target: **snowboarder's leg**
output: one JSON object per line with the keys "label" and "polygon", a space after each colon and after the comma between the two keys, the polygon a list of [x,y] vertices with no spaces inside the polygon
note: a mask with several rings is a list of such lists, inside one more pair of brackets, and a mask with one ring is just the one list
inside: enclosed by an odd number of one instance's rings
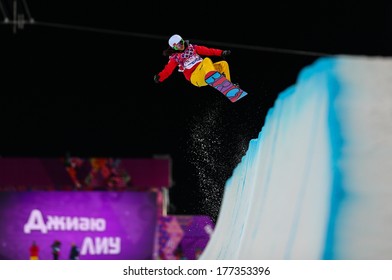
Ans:
{"label": "snowboarder's leg", "polygon": [[198,87],[206,86],[207,84],[205,81],[205,76],[208,72],[213,71],[217,71],[215,68],[213,63],[211,59],[207,57],[203,59],[203,60],[194,71],[191,76],[190,80],[192,84]]}
{"label": "snowboarder's leg", "polygon": [[213,64],[215,69],[222,74],[230,81],[231,81],[230,73],[229,68],[229,63],[228,65],[227,61],[218,61]]}

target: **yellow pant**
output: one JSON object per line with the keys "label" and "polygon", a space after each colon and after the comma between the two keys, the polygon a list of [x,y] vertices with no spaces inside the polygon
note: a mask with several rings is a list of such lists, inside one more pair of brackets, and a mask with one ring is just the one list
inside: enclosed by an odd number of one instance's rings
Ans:
{"label": "yellow pant", "polygon": [[192,84],[198,87],[206,86],[207,84],[205,81],[205,76],[208,72],[213,71],[217,71],[225,75],[226,78],[231,82],[229,67],[228,63],[224,60],[213,63],[211,59],[207,57],[206,57],[193,72],[190,80]]}

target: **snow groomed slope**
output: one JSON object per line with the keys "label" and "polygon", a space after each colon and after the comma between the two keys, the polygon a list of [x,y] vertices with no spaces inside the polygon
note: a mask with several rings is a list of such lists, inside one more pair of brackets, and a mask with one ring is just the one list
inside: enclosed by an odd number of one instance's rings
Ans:
{"label": "snow groomed slope", "polygon": [[339,259],[392,259],[392,59],[384,57],[338,56],[330,58],[321,58],[301,71],[295,84],[281,93],[268,113],[265,123],[256,139],[251,140],[247,152],[226,183],[223,200],[214,232],[200,259],[260,259],[281,260],[296,259],[300,260]]}

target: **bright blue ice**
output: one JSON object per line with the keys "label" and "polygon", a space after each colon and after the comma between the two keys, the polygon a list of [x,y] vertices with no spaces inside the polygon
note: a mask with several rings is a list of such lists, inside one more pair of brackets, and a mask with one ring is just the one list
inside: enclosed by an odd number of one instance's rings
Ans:
{"label": "bright blue ice", "polygon": [[302,70],[299,74],[296,84],[282,92],[269,112],[257,138],[252,140],[246,153],[226,184],[222,204],[214,233],[200,259],[269,259],[273,260],[298,259],[392,259],[392,59],[376,57],[338,56],[331,58],[322,58]]}

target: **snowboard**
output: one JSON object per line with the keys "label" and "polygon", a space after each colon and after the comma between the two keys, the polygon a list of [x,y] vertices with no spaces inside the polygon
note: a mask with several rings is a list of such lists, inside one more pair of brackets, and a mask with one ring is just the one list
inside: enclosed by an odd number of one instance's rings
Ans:
{"label": "snowboard", "polygon": [[237,101],[248,94],[246,92],[238,87],[228,80],[225,76],[220,73],[216,71],[211,71],[206,74],[205,79],[206,83],[219,91],[229,99],[233,103]]}

